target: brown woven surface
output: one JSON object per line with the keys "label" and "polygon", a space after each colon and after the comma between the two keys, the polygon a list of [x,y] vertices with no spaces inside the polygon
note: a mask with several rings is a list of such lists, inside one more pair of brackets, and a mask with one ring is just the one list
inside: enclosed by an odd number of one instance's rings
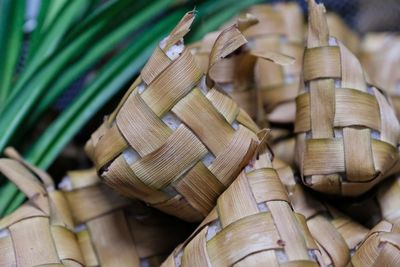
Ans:
{"label": "brown woven surface", "polygon": [[[232,181],[252,156],[257,142],[256,132],[258,128],[248,115],[236,103],[216,89],[207,90],[204,85],[204,78],[209,89],[213,87],[213,82],[208,75],[205,77],[188,49],[184,48],[176,59],[171,60],[166,53],[173,44],[181,44],[181,39],[188,30],[194,17],[193,13],[188,13],[170,35],[155,51],[143,69],[139,78],[130,88],[115,111],[107,120],[92,136],[86,146],[87,153],[94,162],[99,173],[106,183],[121,193],[131,197],[136,197],[163,211],[188,221],[198,221],[205,217],[214,205],[217,198]],[[229,54],[245,43],[245,39],[234,25],[221,32],[210,55],[209,70],[221,58]],[[172,117],[172,123],[167,119]]]}
{"label": "brown woven surface", "polygon": [[329,34],[334,37],[340,41],[354,54],[358,55],[360,52],[360,38],[357,33],[351,30],[346,24],[341,17],[337,15],[338,14],[332,12],[328,12],[326,15],[328,27],[329,27]]}
{"label": "brown woven surface", "polygon": [[368,234],[366,238],[351,258],[351,262],[354,267],[375,266],[400,266],[400,228],[398,224],[393,224],[386,221],[382,221],[372,229]]}
{"label": "brown woven surface", "polygon": [[309,31],[308,42],[303,64],[303,78],[305,82],[300,95],[296,99],[297,106],[295,128],[296,136],[296,158],[304,183],[314,189],[325,193],[354,196],[363,193],[388,176],[399,164],[399,157],[397,149],[400,129],[394,111],[383,94],[374,87],[367,85],[363,73],[363,69],[354,55],[341,43],[329,37],[323,6],[317,6],[314,1],[310,1]]}
{"label": "brown woven surface", "polygon": [[302,185],[294,175],[291,168],[285,163],[275,158],[273,165],[286,188],[289,194],[289,198],[293,206],[294,210],[300,214],[304,215],[309,229],[321,252],[323,261],[326,266],[345,266],[350,260],[351,254],[364,239],[369,230],[338,211],[331,206],[322,203],[312,196],[309,192],[305,191]]}
{"label": "brown woven surface", "polygon": [[77,232],[78,239],[86,266],[100,266],[104,267],[123,266],[137,267],[142,266],[154,267],[159,265],[172,250],[178,244],[187,236],[189,228],[184,224],[176,219],[162,214],[155,210],[149,208],[136,201],[131,201],[119,195],[100,182],[94,169],[74,171],[69,172],[63,183],[64,187],[64,194],[68,202]]}
{"label": "brown woven surface", "polygon": [[[267,62],[271,65],[290,70],[294,68],[290,66],[293,65],[294,58],[285,56],[282,52],[286,52],[292,56],[291,48],[284,49],[277,49],[276,47],[262,43],[267,39],[277,38],[278,34],[265,36],[266,32],[262,31],[261,28],[269,27],[270,22],[262,17],[260,21],[255,17],[258,13],[250,9],[249,13],[243,14],[237,18],[239,28],[248,40],[248,44],[237,51],[228,57],[220,60],[209,71],[209,75],[214,81],[219,88],[231,96],[233,100],[249,114],[254,119],[255,119],[260,127],[265,126],[265,117],[263,105],[263,92],[256,88],[255,80],[256,62]],[[192,52],[198,61],[203,70],[207,72],[208,66],[208,59],[215,40],[220,33],[220,31],[208,33],[200,42],[190,46]],[[294,91],[294,97],[297,93],[297,87]],[[229,21],[226,25],[233,25]],[[265,6],[260,6],[261,10]],[[291,47],[291,43],[286,46]],[[254,7],[256,11],[259,8]]]}
{"label": "brown woven surface", "polygon": [[258,59],[255,68],[255,79],[258,90],[260,90],[260,97],[266,113],[266,119],[271,122],[282,123],[293,123],[295,118],[295,98],[298,92],[299,78],[301,70],[301,65],[304,48],[304,22],[302,13],[300,7],[295,3],[281,3],[272,5],[256,5],[252,7],[247,11],[255,16],[260,22],[243,32],[256,51],[271,51],[285,54],[291,56],[296,60],[293,64],[287,65],[278,65],[262,59]]}
{"label": "brown woven surface", "polygon": [[398,175],[397,177],[384,182],[378,189],[377,197],[377,201],[381,210],[382,218],[390,222],[398,224],[400,223],[400,178]]}
{"label": "brown woven surface", "polygon": [[46,174],[42,172],[36,173],[32,172],[25,164],[16,160],[8,159],[0,159],[0,173],[16,184],[16,185],[27,197],[28,201],[14,212],[0,220],[0,266],[9,267],[17,266],[21,267],[44,266],[62,266],[75,267],[84,266],[84,262],[78,242],[76,237],[72,230],[72,222],[68,212],[68,206],[61,192],[54,190],[54,185],[50,177]]}
{"label": "brown woven surface", "polygon": [[[258,116],[257,95],[254,84],[254,66],[257,58],[250,54],[249,50],[242,48],[234,54],[215,63],[214,67],[210,70],[209,74],[219,88],[231,96],[234,101],[250,115],[253,119],[257,120]],[[204,36],[204,38],[197,44],[190,46],[190,48],[201,68],[206,73],[208,66],[209,55],[216,39],[220,33],[220,31],[216,32],[212,32]]]}
{"label": "brown woven surface", "polygon": [[279,178],[280,173],[275,170],[271,165],[269,153],[265,152],[260,155],[258,160],[249,165],[247,171],[243,171],[225,192],[219,198],[216,206],[192,235],[169,256],[162,266],[166,267],[207,266],[320,266],[316,262],[320,255],[316,245],[308,230],[303,215],[294,213],[288,200],[288,196]]}
{"label": "brown woven surface", "polygon": [[[272,143],[271,147],[273,151],[275,156],[283,161],[293,167],[295,166],[295,138],[292,136],[286,136],[283,138],[281,138]],[[274,131],[273,128],[272,131]]]}
{"label": "brown woven surface", "polygon": [[400,118],[400,40],[400,36],[397,34],[382,33],[380,34],[371,34],[366,36],[363,41],[361,57],[363,66],[365,67],[371,81],[376,84],[382,87],[390,96],[398,118]]}

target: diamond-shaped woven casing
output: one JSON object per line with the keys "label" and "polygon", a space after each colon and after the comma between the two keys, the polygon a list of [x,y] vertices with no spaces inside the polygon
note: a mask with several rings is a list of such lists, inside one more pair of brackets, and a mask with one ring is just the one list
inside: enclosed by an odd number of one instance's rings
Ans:
{"label": "diamond-shaped woven casing", "polygon": [[375,266],[400,266],[400,226],[397,224],[393,224],[386,221],[382,221],[372,229],[371,229],[364,241],[355,252],[351,259],[351,263],[354,267]]}
{"label": "diamond-shaped woven casing", "polygon": [[[86,146],[87,153],[94,162],[100,175],[108,185],[126,196],[138,198],[163,211],[188,221],[198,221],[205,217],[214,205],[217,198],[227,187],[247,163],[253,154],[258,141],[255,133],[259,129],[248,115],[231,99],[212,87],[212,80],[201,71],[189,50],[183,46],[181,39],[188,30],[194,17],[193,13],[188,13],[170,35],[160,43],[143,69],[139,78],[130,88],[116,110],[91,137]],[[222,32],[215,42],[213,50],[210,55],[210,68],[222,57],[227,55],[245,43],[245,39],[235,25]],[[209,87],[209,91],[204,84],[204,79]]]}
{"label": "diamond-shaped woven casing", "polygon": [[356,248],[364,239],[369,230],[338,211],[331,206],[321,202],[314,198],[310,193],[305,191],[301,183],[293,173],[291,168],[281,161],[275,158],[273,162],[273,166],[276,170],[282,182],[286,188],[289,194],[289,198],[295,211],[305,216],[307,225],[321,252],[323,261],[326,266],[345,266],[350,261],[350,257]]}
{"label": "diamond-shaped woven casing", "polygon": [[280,173],[272,167],[269,153],[264,151],[256,161],[252,161],[231,185],[219,198],[216,206],[191,236],[172,253],[161,266],[165,267],[208,266],[226,267],[231,266],[320,266],[316,263],[321,259],[317,246],[310,234],[303,216],[294,212],[289,202],[287,193],[279,178]]}
{"label": "diamond-shaped woven casing", "polygon": [[135,267],[146,266],[151,267],[159,266],[165,258],[189,233],[189,228],[183,223],[177,219],[163,214],[136,201],[131,201],[121,196],[100,182],[94,169],[74,171],[68,172],[68,176],[64,178],[62,185],[64,189],[64,194],[67,200],[77,232],[77,236],[84,259],[85,266],[130,266]]}
{"label": "diamond-shaped woven casing", "polygon": [[[69,266],[74,267],[85,266],[84,262],[77,239],[72,229],[72,222],[68,212],[68,206],[62,193],[54,190],[54,184],[50,177],[46,174],[39,171],[35,174],[25,163],[10,159],[0,159],[0,173],[15,183],[18,188],[26,195],[28,201],[11,214],[5,217],[0,220],[0,266],[19,266],[23,267],[38,266]],[[42,180],[37,179],[40,176]]]}
{"label": "diamond-shaped woven casing", "polygon": [[308,44],[305,52],[303,64],[303,75],[304,83],[301,93],[296,99],[297,106],[295,127],[296,137],[297,160],[304,183],[316,190],[324,193],[353,196],[364,193],[380,181],[390,175],[400,162],[397,148],[400,128],[393,109],[383,94],[376,88],[368,85],[365,80],[362,67],[356,57],[341,43],[329,36],[323,6],[316,5],[314,1],[310,1],[310,8]]}
{"label": "diamond-shaped woven casing", "polygon": [[256,17],[259,21],[259,23],[247,29],[244,34],[256,51],[270,51],[282,53],[290,56],[296,59],[295,63],[288,65],[278,65],[262,59],[258,59],[255,68],[255,80],[266,115],[266,119],[271,122],[280,123],[293,123],[295,118],[295,98],[298,94],[299,78],[301,70],[301,65],[304,48],[304,22],[302,13],[300,7],[295,3],[281,3],[272,5],[256,5],[252,7],[247,11]]}

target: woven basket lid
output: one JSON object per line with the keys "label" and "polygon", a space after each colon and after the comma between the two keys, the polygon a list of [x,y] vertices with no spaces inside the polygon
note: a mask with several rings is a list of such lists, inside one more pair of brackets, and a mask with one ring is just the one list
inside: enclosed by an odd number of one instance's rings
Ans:
{"label": "woven basket lid", "polygon": [[72,221],[66,201],[61,192],[54,190],[54,185],[52,179],[47,174],[24,162],[17,155],[17,159],[0,159],[0,173],[14,183],[25,195],[28,199],[28,201],[11,214],[4,217],[0,220],[0,266],[16,266],[20,267],[43,266],[71,266],[75,267],[84,266],[84,262],[77,239],[72,229]]}
{"label": "woven basket lid", "polygon": [[319,201],[303,188],[302,184],[294,174],[291,168],[285,163],[279,159],[275,158],[273,162],[273,167],[275,168],[288,192],[289,198],[296,212],[305,216],[307,225],[322,254],[323,263],[327,266],[344,266],[350,261],[350,257],[357,247],[364,239],[368,233],[368,229],[349,218],[331,206]]}
{"label": "woven basket lid", "polygon": [[95,169],[69,171],[61,184],[73,217],[78,239],[86,266],[130,266],[134,267],[147,266],[151,267],[159,266],[168,254],[189,234],[190,227],[177,219],[163,214],[140,203],[123,197],[100,182]]}
{"label": "woven basket lid", "polygon": [[[214,83],[208,75],[204,75],[191,53],[182,43],[182,37],[187,33],[194,18],[194,13],[187,13],[169,36],[160,43],[143,69],[140,76],[127,92],[117,108],[91,137],[86,146],[87,153],[94,162],[99,174],[105,182],[119,192],[133,198],[138,198],[163,211],[188,221],[199,221],[207,215],[214,205],[217,198],[227,187],[247,163],[253,154],[258,141],[255,133],[259,129],[248,115],[231,99],[213,87]],[[220,59],[228,55],[246,42],[235,24],[222,32],[216,41],[210,54],[209,69]]]}
{"label": "woven basket lid", "polygon": [[303,62],[303,76],[304,84],[300,93],[296,100],[297,109],[295,126],[296,138],[296,159],[304,183],[317,191],[331,194],[353,196],[360,195],[391,174],[399,165],[399,156],[397,148],[400,129],[394,110],[385,96],[376,88],[367,84],[363,74],[363,70],[358,60],[344,45],[333,37],[329,38],[329,34],[324,13],[324,7],[310,0],[310,10],[308,43]]}
{"label": "woven basket lid", "polygon": [[382,221],[372,229],[371,229],[366,238],[355,252],[351,259],[351,263],[354,267],[375,266],[400,266],[400,226],[397,224],[390,223],[386,221]]}
{"label": "woven basket lid", "polygon": [[261,149],[257,160],[251,162],[246,168],[230,186],[219,198],[216,206],[191,236],[172,253],[163,264],[164,267],[209,266],[320,266],[317,262],[321,260],[320,253],[307,227],[303,216],[294,212],[289,202],[288,195],[279,178],[280,173],[273,168],[270,160],[271,156],[268,150]]}

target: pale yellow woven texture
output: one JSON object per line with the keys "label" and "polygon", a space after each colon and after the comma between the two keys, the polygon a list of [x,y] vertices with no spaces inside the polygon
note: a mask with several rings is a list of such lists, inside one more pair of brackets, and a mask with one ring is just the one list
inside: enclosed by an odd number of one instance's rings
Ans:
{"label": "pale yellow woven texture", "polygon": [[278,159],[274,159],[273,165],[279,175],[282,182],[285,186],[289,194],[289,198],[295,211],[305,216],[308,227],[322,254],[323,262],[326,266],[344,266],[349,263],[351,254],[364,239],[368,233],[368,229],[357,223],[350,218],[339,212],[331,206],[323,203],[319,201],[302,187],[302,185],[294,175],[290,167]]}
{"label": "pale yellow woven texture", "polygon": [[297,109],[296,114],[295,131],[297,135],[296,146],[297,160],[304,183],[314,189],[325,193],[354,196],[365,192],[392,173],[399,166],[399,157],[397,148],[400,129],[393,109],[383,94],[374,87],[369,87],[365,80],[362,67],[356,57],[340,42],[336,45],[332,43],[333,39],[329,39],[329,34],[324,13],[324,7],[315,5],[314,1],[310,1],[310,11],[308,44],[305,52],[303,66],[303,78],[305,83],[300,94],[296,99]]}
{"label": "pale yellow woven texture", "polygon": [[366,238],[360,246],[352,257],[351,262],[354,267],[375,266],[400,266],[400,228],[398,224],[393,224],[386,221],[382,221],[371,230]]}
{"label": "pale yellow woven texture", "polygon": [[[139,79],[132,85],[116,110],[111,116],[92,136],[86,146],[87,153],[95,163],[97,169],[106,183],[121,193],[131,197],[138,198],[163,211],[189,221],[199,221],[207,215],[214,205],[219,194],[223,192],[249,160],[253,153],[257,142],[256,133],[258,128],[248,115],[232,100],[217,90],[211,89],[206,92],[198,87],[203,79],[212,88],[213,83],[209,76],[204,76],[190,52],[186,47],[176,59],[172,60],[166,55],[167,48],[179,41],[187,31],[194,16],[189,12],[166,40],[172,44],[157,48],[143,69]],[[218,38],[210,55],[209,70],[221,58],[226,56],[245,43],[245,39],[234,25],[226,29]],[[173,114],[180,121],[174,130],[161,119],[167,114]],[[139,159],[132,163],[128,163],[124,152],[128,149],[137,153]],[[212,155],[212,163],[208,166],[203,160],[208,155]],[[138,84],[146,89],[142,92],[137,88]]]}
{"label": "pale yellow woven texture", "polygon": [[0,266],[8,267],[57,266],[62,266],[75,267],[84,266],[84,262],[78,242],[76,237],[72,230],[72,221],[69,213],[68,206],[61,192],[54,190],[54,186],[50,177],[41,172],[42,180],[21,162],[10,159],[0,159],[0,172],[6,177],[16,184],[19,189],[27,196],[28,201],[14,212],[0,220],[0,229],[1,233],[0,240]]}
{"label": "pale yellow woven texture", "polygon": [[64,194],[68,202],[76,229],[80,229],[77,233],[78,239],[86,266],[100,266],[105,267],[122,266],[139,267],[144,265],[150,267],[159,266],[168,254],[178,244],[189,234],[187,227],[176,219],[162,214],[155,210],[149,208],[136,201],[131,201],[119,195],[100,182],[94,169],[74,171],[68,173],[70,186],[69,190],[64,190]]}
{"label": "pale yellow woven texture", "polygon": [[319,266],[316,261],[321,259],[316,245],[308,230],[303,216],[293,212],[285,189],[279,179],[279,173],[271,166],[270,155],[265,152],[260,155],[258,160],[248,165],[254,169],[242,172],[226,191],[220,196],[214,209],[191,236],[191,237],[176,249],[163,264],[164,267],[187,266],[217,266],[221,267],[228,266]]}

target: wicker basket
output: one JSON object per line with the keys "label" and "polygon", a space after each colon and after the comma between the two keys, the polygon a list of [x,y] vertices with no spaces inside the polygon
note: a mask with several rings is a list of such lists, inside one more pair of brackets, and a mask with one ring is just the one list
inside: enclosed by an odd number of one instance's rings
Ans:
{"label": "wicker basket", "polygon": [[400,266],[400,226],[397,224],[393,224],[386,221],[382,221],[377,225],[369,232],[367,237],[356,251],[352,257],[351,262],[354,267],[375,266]]}
{"label": "wicker basket", "polygon": [[226,191],[219,197],[217,205],[192,235],[169,256],[162,266],[167,267],[205,266],[319,266],[320,255],[316,245],[308,230],[302,215],[293,212],[285,189],[279,180],[279,174],[272,168],[269,154],[265,152],[259,156],[259,159],[249,166],[246,171],[242,172]]}
{"label": "wicker basket", "polygon": [[0,266],[10,267],[15,266],[21,267],[42,266],[64,266],[75,267],[84,266],[84,262],[77,239],[72,229],[72,222],[68,212],[68,206],[61,192],[54,190],[54,185],[52,179],[46,174],[20,161],[9,159],[0,159],[0,172],[15,184],[27,197],[28,201],[14,212],[0,220]]}
{"label": "wicker basket", "polygon": [[[187,221],[198,221],[204,218],[213,207],[217,198],[227,187],[251,158],[258,142],[256,134],[258,128],[248,115],[230,98],[213,88],[213,82],[208,75],[204,76],[188,49],[184,47],[181,39],[189,30],[190,25],[194,18],[193,13],[188,13],[168,37],[161,42],[143,69],[139,78],[130,88],[114,112],[92,136],[86,146],[87,153],[94,162],[99,173],[106,183],[122,194],[143,200],[158,209]],[[221,58],[231,53],[247,41],[234,24],[222,32],[215,42],[209,61],[209,70]]]}
{"label": "wicker basket", "polygon": [[344,45],[329,35],[324,12],[324,7],[310,0],[310,11],[308,45],[304,55],[303,78],[305,83],[300,94],[296,99],[297,106],[295,127],[296,137],[296,161],[299,166],[303,182],[308,186],[318,191],[330,194],[355,196],[367,191],[380,181],[389,176],[399,165],[399,157],[397,149],[400,130],[394,111],[385,97],[380,91],[366,84],[361,66],[356,58]]}
{"label": "wicker basket", "polygon": [[294,175],[291,168],[285,163],[274,158],[273,165],[286,188],[289,194],[289,197],[295,211],[305,216],[308,227],[322,254],[323,261],[326,266],[345,266],[350,260],[351,255],[359,244],[363,241],[369,230],[338,211],[331,206],[324,204],[313,197],[310,193],[305,191],[302,185]]}
{"label": "wicker basket", "polygon": [[84,259],[85,266],[130,266],[134,267],[145,266],[151,267],[159,266],[168,254],[181,242],[190,234],[190,228],[175,218],[164,215],[157,211],[147,207],[136,201],[131,201],[121,196],[100,182],[94,169],[68,172],[61,185],[70,208],[74,221],[78,239]]}
{"label": "wicker basket", "polygon": [[275,123],[293,123],[295,118],[295,98],[298,92],[299,80],[301,69],[301,64],[304,48],[304,21],[300,7],[294,3],[281,3],[272,5],[256,5],[252,7],[247,11],[255,16],[260,22],[246,30],[244,34],[256,51],[272,51],[282,53],[291,56],[296,60],[293,64],[287,65],[278,65],[262,59],[258,59],[255,68],[255,78],[257,89],[260,90],[260,99],[265,110],[267,121]]}

